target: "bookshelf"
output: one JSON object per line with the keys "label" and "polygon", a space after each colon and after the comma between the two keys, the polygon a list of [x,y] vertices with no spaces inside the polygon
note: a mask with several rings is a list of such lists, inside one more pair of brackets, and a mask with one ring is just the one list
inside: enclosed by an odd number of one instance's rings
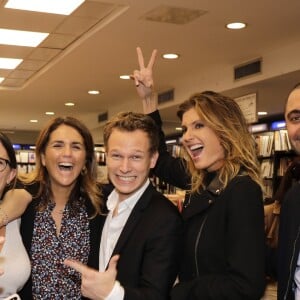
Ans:
{"label": "bookshelf", "polygon": [[13,144],[13,147],[15,151],[16,155],[17,167],[19,175],[20,174],[28,173],[34,170],[35,166],[35,146],[31,144]]}
{"label": "bookshelf", "polygon": [[108,179],[106,163],[106,157],[105,150],[104,146],[100,144],[96,144],[94,149],[95,151],[96,158],[97,164],[97,181],[103,183],[108,183]]}
{"label": "bookshelf", "polygon": [[257,147],[257,153],[261,166],[261,175],[263,179],[265,187],[265,193],[264,198],[272,198],[278,187],[281,179],[290,163],[295,155],[291,147],[283,115],[277,115],[268,118],[262,119],[257,123],[250,125],[249,129],[254,136]]}
{"label": "bookshelf", "polygon": [[[185,195],[185,191],[178,188],[166,182],[165,182],[158,177],[150,174],[150,178],[153,184],[159,192],[163,193],[173,204],[177,206],[179,210],[181,210],[183,201],[184,201]],[[178,135],[174,135],[166,137],[166,144],[168,152],[174,157],[183,157],[183,150],[181,142],[181,137],[178,133]]]}

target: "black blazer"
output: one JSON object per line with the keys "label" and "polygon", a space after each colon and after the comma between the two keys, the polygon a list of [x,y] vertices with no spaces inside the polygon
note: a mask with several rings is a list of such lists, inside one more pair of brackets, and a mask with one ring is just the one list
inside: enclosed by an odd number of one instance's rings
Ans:
{"label": "black blazer", "polygon": [[[117,267],[118,271],[117,278],[125,290],[125,300],[150,299],[156,300],[169,299],[169,293],[176,278],[181,253],[182,223],[181,217],[176,207],[150,184],[136,204],[131,213],[120,236],[112,255],[120,254],[120,258]],[[99,260],[99,243],[97,243],[95,248],[91,249],[93,260],[89,260],[89,264],[98,268]],[[100,224],[102,232],[104,222]]]}

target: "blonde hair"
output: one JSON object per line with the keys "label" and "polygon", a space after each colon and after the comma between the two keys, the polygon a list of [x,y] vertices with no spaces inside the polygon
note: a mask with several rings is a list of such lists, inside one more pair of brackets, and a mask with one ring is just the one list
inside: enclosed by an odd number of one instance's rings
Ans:
{"label": "blonde hair", "polygon": [[[239,105],[232,99],[216,92],[208,91],[195,94],[180,105],[177,115],[181,120],[184,113],[193,108],[194,108],[202,121],[216,133],[224,150],[225,157],[223,166],[218,172],[219,179],[224,189],[232,179],[242,171],[249,176],[263,188],[262,181],[260,174],[260,166],[256,154],[255,141],[248,129],[248,126]],[[189,155],[185,155],[188,161],[188,169],[192,177],[192,191],[198,191],[205,186],[204,182],[207,171],[196,169],[194,164]]]}

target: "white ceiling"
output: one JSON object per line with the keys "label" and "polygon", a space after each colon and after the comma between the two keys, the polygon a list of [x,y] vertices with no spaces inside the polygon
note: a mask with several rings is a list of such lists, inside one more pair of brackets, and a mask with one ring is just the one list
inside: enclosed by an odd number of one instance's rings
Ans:
{"label": "white ceiling", "polygon": [[[133,82],[119,79],[119,75],[130,74],[137,66],[135,47],[141,46],[147,60],[153,48],[157,48],[160,54],[167,52],[175,52],[180,54],[180,59],[176,61],[165,61],[158,57],[154,70],[156,91],[161,92],[175,88],[175,99],[161,106],[162,114],[166,124],[165,130],[170,133],[178,122],[175,113],[177,104],[195,92],[209,89],[224,92],[235,98],[253,92],[257,93],[257,110],[267,110],[271,115],[282,112],[284,100],[289,89],[300,80],[300,31],[300,0],[258,0],[247,1],[235,0],[155,0],[147,1],[143,0],[87,1],[71,17],[9,10],[4,8],[6,1],[0,1],[0,27],[7,28],[51,32],[49,38],[36,49],[23,47],[0,46],[0,57],[24,58],[24,63],[14,72],[0,70],[0,75],[8,78],[0,87],[0,129],[10,132],[12,140],[17,141],[18,130],[26,136],[25,131],[38,131],[50,117],[45,115],[45,111],[53,111],[58,115],[73,115],[83,120],[92,131],[96,142],[101,142],[101,128],[104,124],[98,123],[98,114],[108,111],[109,117],[121,110],[142,110],[136,94]],[[183,8],[196,11],[195,17],[200,10],[199,16],[185,24],[151,21],[145,17],[150,14],[165,19],[157,14],[167,12],[166,7]],[[262,58],[262,73],[239,81],[233,81],[233,67],[258,58]],[[245,30],[237,31],[230,31],[225,28],[225,24],[232,21],[243,21],[249,24]],[[101,89],[101,95],[87,95],[89,89]],[[76,107],[65,107],[64,102],[75,101]],[[29,119],[38,119],[39,123],[30,123]],[[181,21],[179,17],[187,15],[179,15],[174,20]]]}

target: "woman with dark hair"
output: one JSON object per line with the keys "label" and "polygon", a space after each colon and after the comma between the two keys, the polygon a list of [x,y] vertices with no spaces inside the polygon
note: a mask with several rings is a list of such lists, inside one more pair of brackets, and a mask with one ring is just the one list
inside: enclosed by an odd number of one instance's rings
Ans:
{"label": "woman with dark hair", "polygon": [[[81,280],[80,275],[64,266],[63,261],[67,258],[73,258],[85,263],[91,263],[95,261],[94,256],[98,254],[95,250],[100,242],[99,221],[97,217],[101,212],[101,194],[96,181],[96,164],[93,139],[90,132],[83,123],[73,117],[59,117],[50,121],[40,133],[36,143],[36,166],[34,171],[26,177],[22,178],[23,187],[33,198],[22,217],[21,232],[24,244],[30,256],[32,267],[30,279],[20,293],[21,298],[28,299],[81,299]],[[14,217],[10,210],[6,209],[9,213],[10,219]]]}
{"label": "woman with dark hair", "polygon": [[[262,186],[259,163],[256,157],[255,142],[248,130],[248,126],[238,104],[232,99],[216,92],[208,91],[193,95],[179,106],[178,114],[182,125],[182,142],[185,153],[185,159],[172,157],[167,151],[162,130],[161,135],[160,155],[153,173],[166,182],[183,189],[187,191],[182,213],[185,224],[182,262],[179,274],[179,281],[175,286],[171,294],[171,299],[182,300],[212,299],[219,300],[223,299],[238,300],[257,300],[262,297],[265,286],[265,254],[264,217],[263,213]],[[149,114],[161,128],[162,124],[157,108],[156,99],[153,95],[153,89],[152,68],[155,60],[156,50],[152,54],[149,64],[145,67],[141,48],[137,49],[140,70],[134,71],[133,77],[137,87],[137,91],[143,102],[144,112]]]}
{"label": "woman with dark hair", "polygon": [[[4,273],[0,279],[0,299],[3,299],[15,293],[23,287],[30,274],[30,263],[29,258],[24,247],[20,233],[20,218],[9,223],[8,224],[7,216],[4,210],[2,210],[0,205],[0,216],[1,220],[4,220],[4,225],[0,229],[0,236],[5,237],[4,242],[0,246],[0,268]],[[17,164],[14,150],[12,145],[7,136],[0,132],[0,200],[5,193],[5,190],[14,188],[16,180]]]}

